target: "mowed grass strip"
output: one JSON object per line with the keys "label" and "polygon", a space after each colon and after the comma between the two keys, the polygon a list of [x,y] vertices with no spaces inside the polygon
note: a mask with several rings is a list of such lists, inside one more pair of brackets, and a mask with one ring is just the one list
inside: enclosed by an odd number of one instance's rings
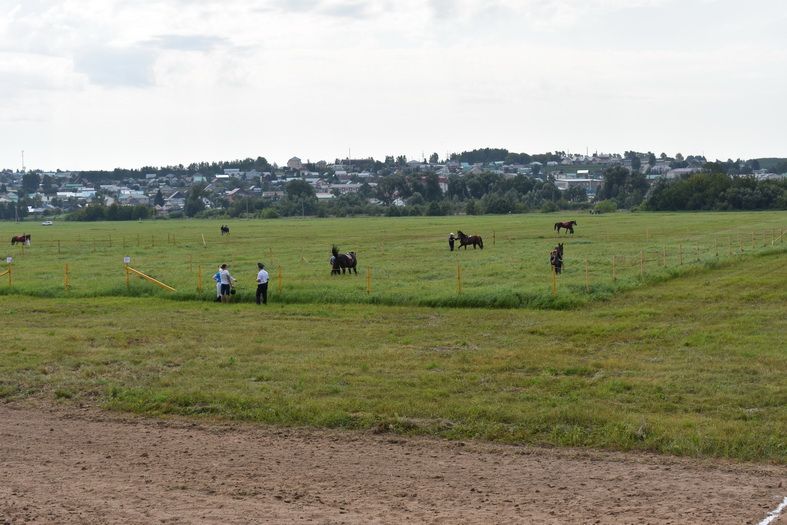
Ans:
{"label": "mowed grass strip", "polygon": [[[564,213],[496,216],[258,220],[250,221],[173,220],[124,223],[60,223],[47,227],[32,223],[0,223],[0,238],[31,231],[32,246],[8,246],[0,255],[15,257],[12,288],[0,277],[0,293],[44,297],[151,296],[193,301],[211,300],[214,288],[211,276],[224,261],[239,280],[236,301],[253,302],[257,261],[265,263],[271,275],[270,293],[272,302],[294,304],[370,304],[424,306],[567,309],[610,297],[619,292],[673,278],[707,265],[726,264],[740,256],[787,249],[785,238],[778,238],[786,225],[784,212],[751,212],[743,213],[629,213],[571,216],[579,221],[574,235],[555,234],[554,222],[567,219]],[[334,242],[343,251],[357,252],[359,276],[330,276],[329,259]],[[447,235],[460,230],[484,237],[484,250],[448,251]],[[548,253],[559,242],[565,242],[564,270],[557,282],[557,295],[553,295]],[[177,289],[174,294],[132,275],[127,290],[123,268],[123,256],[131,256],[131,266]],[[230,222],[230,236],[220,236],[219,224]],[[63,287],[68,264],[70,289]],[[456,278],[461,270],[461,292]]]}
{"label": "mowed grass strip", "polygon": [[174,414],[244,420],[283,425],[305,425],[534,444],[644,450],[680,455],[721,457],[779,463],[787,463],[786,314],[787,262],[781,254],[770,254],[633,291],[610,301],[572,311],[407,308],[366,305],[229,305],[136,298],[58,299],[0,296],[5,329],[0,350],[0,399],[17,400],[29,397],[64,403],[86,403],[149,415]]}

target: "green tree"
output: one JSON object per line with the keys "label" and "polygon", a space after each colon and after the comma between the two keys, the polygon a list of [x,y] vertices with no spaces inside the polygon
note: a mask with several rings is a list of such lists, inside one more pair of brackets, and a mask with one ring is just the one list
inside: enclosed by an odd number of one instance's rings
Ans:
{"label": "green tree", "polygon": [[317,199],[315,190],[310,184],[303,180],[299,179],[295,179],[287,183],[285,188],[286,200],[295,207],[294,212],[303,215],[311,215],[316,211],[317,205]]}
{"label": "green tree", "polygon": [[429,173],[424,178],[423,185],[424,193],[423,193],[426,200],[432,202],[440,200],[442,197],[442,192],[437,174],[433,173]]}
{"label": "green tree", "polygon": [[41,181],[41,187],[44,194],[50,195],[56,193],[53,182],[53,178],[49,175],[44,175]]}
{"label": "green tree", "polygon": [[575,202],[579,203],[583,202],[587,202],[588,198],[586,188],[579,186],[572,186],[563,193],[563,197],[567,200],[571,202]]}
{"label": "green tree", "polygon": [[395,185],[390,176],[380,178],[375,190],[376,198],[386,206],[390,206],[395,199],[396,191]]}
{"label": "green tree", "polygon": [[23,175],[22,182],[22,188],[25,193],[32,193],[36,192],[41,181],[40,175],[36,172],[28,172]]}
{"label": "green tree", "polygon": [[407,200],[407,205],[412,206],[421,205],[425,203],[425,202],[424,198],[420,192],[414,192]]}
{"label": "green tree", "polygon": [[439,216],[444,214],[443,210],[438,202],[432,200],[428,206],[426,211],[426,215],[431,216]]}
{"label": "green tree", "polygon": [[436,164],[439,162],[439,158],[438,153],[435,152],[431,154],[429,158],[429,163],[432,164]]}
{"label": "green tree", "polygon": [[159,189],[156,193],[154,199],[154,205],[159,206],[163,206],[165,203],[161,190]]}
{"label": "green tree", "polygon": [[204,195],[205,186],[201,185],[194,185],[189,191],[185,200],[184,213],[189,217],[193,217],[197,214],[205,209],[205,205],[202,199]]}
{"label": "green tree", "polygon": [[474,215],[478,214],[478,210],[475,201],[471,199],[472,200],[468,200],[465,209],[465,213],[468,215]]}
{"label": "green tree", "polygon": [[598,192],[597,197],[598,200],[612,199],[616,201],[617,206],[630,208],[639,205],[642,201],[648,189],[648,184],[645,175],[638,172],[631,172],[623,166],[614,166],[605,170],[603,174],[603,182]]}

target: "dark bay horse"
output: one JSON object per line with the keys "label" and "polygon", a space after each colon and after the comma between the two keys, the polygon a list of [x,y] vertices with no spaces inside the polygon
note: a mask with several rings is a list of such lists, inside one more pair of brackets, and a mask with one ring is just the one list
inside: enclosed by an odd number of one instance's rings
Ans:
{"label": "dark bay horse", "polygon": [[562,272],[563,260],[563,243],[559,243],[550,253],[550,263],[554,270],[555,274],[559,274]]}
{"label": "dark bay horse", "polygon": [[554,230],[560,233],[561,228],[565,229],[572,234],[574,233],[573,225],[574,227],[578,223],[574,220],[569,221],[559,222],[554,224]]}
{"label": "dark bay horse", "polygon": [[230,231],[228,226],[226,225],[221,225],[220,230],[221,232],[221,236],[226,235],[224,234],[229,235]]}
{"label": "dark bay horse", "polygon": [[468,245],[472,245],[475,250],[476,246],[483,250],[483,241],[481,237],[477,235],[468,236],[460,230],[457,232],[459,243],[459,248],[465,247],[465,251]]}
{"label": "dark bay horse", "polygon": [[11,245],[15,245],[17,243],[29,244],[31,239],[31,235],[29,234],[22,234],[24,235],[14,236],[11,239]]}
{"label": "dark bay horse", "polygon": [[332,245],[332,257],[330,258],[331,268],[331,275],[338,275],[339,273],[344,274],[346,269],[348,274],[353,273],[357,274],[357,257],[354,251],[346,253],[339,253],[336,245]]}

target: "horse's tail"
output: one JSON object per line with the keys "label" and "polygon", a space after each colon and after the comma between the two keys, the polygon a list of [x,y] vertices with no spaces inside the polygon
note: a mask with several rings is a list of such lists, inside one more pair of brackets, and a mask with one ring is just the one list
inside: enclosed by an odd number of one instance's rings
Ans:
{"label": "horse's tail", "polygon": [[334,257],[338,257],[338,249],[336,245],[333,245],[332,248],[332,253]]}

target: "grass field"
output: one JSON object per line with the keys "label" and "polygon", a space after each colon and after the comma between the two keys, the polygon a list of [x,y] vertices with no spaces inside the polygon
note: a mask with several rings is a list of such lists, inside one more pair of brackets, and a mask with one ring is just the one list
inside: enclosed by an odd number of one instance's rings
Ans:
{"label": "grass field", "polygon": [[[33,246],[16,257],[13,292],[0,296],[6,329],[0,353],[0,399],[35,398],[66,403],[86,403],[147,414],[177,414],[247,420],[286,425],[309,425],[493,440],[502,442],[582,446],[787,463],[787,354],[783,340],[787,323],[787,265],[784,248],[770,246],[770,231],[778,230],[785,214],[622,215],[580,218],[577,233],[566,245],[567,268],[557,293],[571,297],[572,310],[415,307],[427,296],[437,304],[457,295],[455,265],[460,258],[465,278],[463,295],[483,300],[512,286],[548,299],[551,295],[546,252],[555,242],[550,230],[555,216],[239,222],[231,225],[231,239],[205,234],[208,247],[190,240],[213,223],[164,221],[144,224],[59,225],[43,233],[33,229]],[[128,251],[134,266],[179,287],[189,286],[188,255],[212,269],[220,260],[230,261],[251,295],[255,261],[282,266],[290,277],[268,307],[125,296],[121,256]],[[367,263],[373,266],[373,296],[392,305],[369,305],[363,276],[329,278],[327,259],[331,241],[358,251],[362,274]],[[666,245],[700,246],[700,264],[689,264],[688,248],[682,267],[673,253],[666,269],[654,263],[648,279],[639,282],[639,249]],[[486,250],[449,254],[445,236],[458,228],[485,236]],[[591,286],[609,286],[604,302],[584,295],[584,274],[572,255],[598,262]],[[734,238],[749,231],[744,256],[710,255],[716,235]],[[615,252],[637,260],[613,283],[601,264]],[[36,277],[73,260],[73,291],[62,293],[62,269],[48,280]],[[132,289],[163,297],[166,293],[135,279]],[[143,228],[149,244],[131,247],[133,228]],[[448,269],[423,268],[404,254],[420,253],[430,264]],[[92,249],[92,240],[110,236],[114,245]],[[62,235],[60,256],[53,242]],[[167,262],[180,265],[170,275]],[[345,304],[332,304],[340,294]]]}
{"label": "grass field", "polygon": [[[74,297],[159,295],[185,299],[210,299],[213,289],[212,275],[219,264],[226,261],[239,281],[238,301],[253,300],[257,261],[265,262],[272,276],[271,294],[277,303],[368,303],[394,305],[567,308],[610,296],[615,292],[670,278],[700,266],[722,263],[740,254],[784,249],[785,213],[639,214],[581,215],[576,235],[565,237],[565,270],[557,281],[557,296],[553,294],[548,254],[558,240],[551,225],[563,216],[541,214],[510,216],[241,221],[232,222],[230,236],[219,236],[219,221],[150,221],[142,223],[59,223],[47,228],[36,223],[0,223],[0,234],[4,237],[26,232],[33,236],[30,248],[6,246],[6,256],[14,256],[12,289],[0,282],[0,292],[49,297]],[[342,250],[358,252],[360,277],[329,277],[328,259],[333,242]],[[447,234],[459,230],[484,236],[485,250],[448,252]],[[131,256],[131,266],[177,289],[173,295],[135,277],[127,290],[122,264],[124,256]],[[69,271],[70,291],[64,290],[65,265]],[[203,292],[197,292],[200,268]]]}

